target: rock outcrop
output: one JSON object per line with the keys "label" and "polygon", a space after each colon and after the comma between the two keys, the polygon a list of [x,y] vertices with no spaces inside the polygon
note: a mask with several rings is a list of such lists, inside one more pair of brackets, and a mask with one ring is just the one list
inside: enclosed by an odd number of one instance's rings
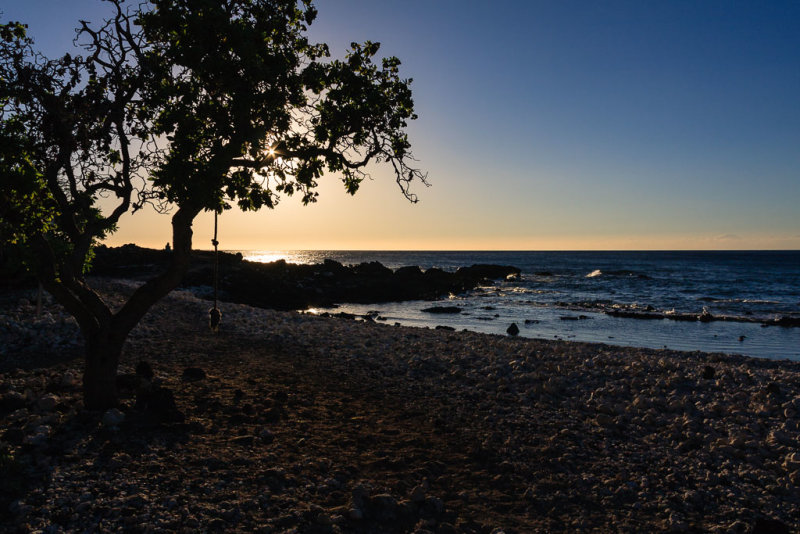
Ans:
{"label": "rock outcrop", "polygon": [[[315,306],[328,306],[341,302],[364,303],[415,300],[432,300],[454,293],[461,293],[520,272],[517,267],[485,264],[459,268],[454,274],[433,267],[424,271],[417,266],[402,267],[394,271],[376,261],[347,266],[329,259],[320,264],[291,264],[283,260],[267,263],[248,262],[240,254],[220,253],[218,258],[219,266],[219,293],[226,300],[261,307],[276,309],[303,309]],[[119,276],[133,278],[150,276],[162,268],[169,260],[170,251],[147,249],[129,245],[115,248],[98,247],[92,274]],[[212,294],[214,260],[213,253],[205,251],[194,251],[192,265],[183,282],[184,287],[208,286],[208,295]]]}

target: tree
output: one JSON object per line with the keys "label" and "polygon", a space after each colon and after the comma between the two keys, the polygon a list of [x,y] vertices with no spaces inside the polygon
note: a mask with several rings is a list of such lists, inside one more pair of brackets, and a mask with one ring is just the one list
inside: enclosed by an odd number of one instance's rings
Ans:
{"label": "tree", "polygon": [[[391,164],[402,192],[412,203],[417,200],[408,187],[415,180],[426,183],[426,176],[414,167],[405,127],[415,117],[409,80],[400,79],[397,57],[375,61],[378,43],[352,44],[344,60],[332,60],[327,45],[310,43],[305,33],[317,14],[310,0],[157,0],[130,8],[121,0],[108,0],[115,14],[98,29],[82,21],[77,38],[87,54],[48,60],[37,54],[19,23],[3,24],[0,68],[3,138],[13,139],[21,150],[4,145],[0,169],[6,174],[0,187],[2,240],[30,251],[30,266],[47,290],[76,318],[85,340],[84,395],[86,407],[100,409],[117,404],[115,377],[125,338],[150,307],[177,286],[189,266],[193,221],[202,210],[220,211],[235,203],[243,211],[274,207],[281,195],[301,194],[304,203],[315,202],[317,181],[326,171],[339,174],[348,193],[355,194],[371,161]],[[139,287],[115,313],[89,285],[82,274],[93,245],[113,231],[121,215],[149,204],[172,207],[172,257],[165,271]],[[97,201],[103,196],[115,199],[114,207],[102,212]],[[12,223],[18,230],[12,233],[4,229]]]}

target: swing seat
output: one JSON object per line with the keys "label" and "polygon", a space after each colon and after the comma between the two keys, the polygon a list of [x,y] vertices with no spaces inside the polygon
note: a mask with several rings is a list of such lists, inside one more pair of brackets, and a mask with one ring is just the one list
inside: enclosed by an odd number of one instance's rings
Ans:
{"label": "swing seat", "polygon": [[214,332],[218,331],[219,324],[221,323],[222,312],[216,307],[209,309],[209,325],[210,329]]}

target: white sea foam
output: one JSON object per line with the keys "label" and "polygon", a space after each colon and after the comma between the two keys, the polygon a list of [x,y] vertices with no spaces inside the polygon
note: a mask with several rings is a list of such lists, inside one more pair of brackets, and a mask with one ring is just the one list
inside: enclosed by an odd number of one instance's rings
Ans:
{"label": "white sea foam", "polygon": [[586,275],[586,278],[592,278],[600,276],[603,274],[601,270],[597,269]]}

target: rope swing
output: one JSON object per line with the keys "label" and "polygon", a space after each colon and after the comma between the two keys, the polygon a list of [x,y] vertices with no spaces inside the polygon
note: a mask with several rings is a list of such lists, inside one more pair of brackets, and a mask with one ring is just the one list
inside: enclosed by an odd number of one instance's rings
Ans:
{"label": "rope swing", "polygon": [[209,311],[209,324],[210,330],[217,334],[221,320],[222,314],[218,307],[218,279],[219,275],[218,260],[218,211],[215,210],[214,215],[214,236],[212,240],[212,243],[214,247],[214,268],[213,275],[214,305]]}

